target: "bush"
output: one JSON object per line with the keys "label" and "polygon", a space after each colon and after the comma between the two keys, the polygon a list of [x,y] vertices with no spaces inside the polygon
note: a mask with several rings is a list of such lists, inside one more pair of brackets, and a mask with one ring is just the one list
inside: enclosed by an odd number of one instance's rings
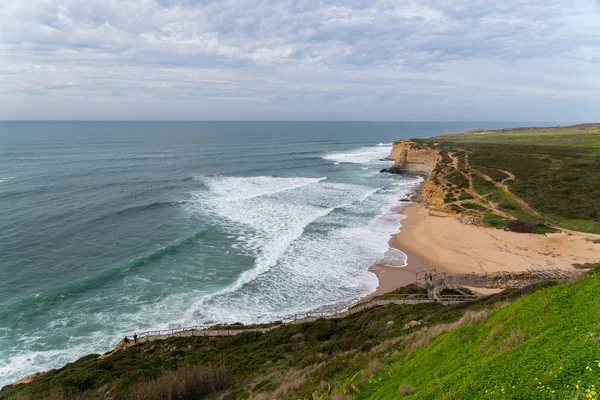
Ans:
{"label": "bush", "polygon": [[410,395],[414,393],[414,389],[411,386],[404,384],[400,386],[398,390],[398,396],[401,397],[405,397]]}
{"label": "bush", "polygon": [[228,387],[230,382],[230,376],[228,372],[225,368],[221,368],[211,369],[195,365],[181,367],[176,370],[163,373],[159,378],[145,382],[140,383],[132,387],[128,399],[133,400],[188,400],[202,398],[202,397],[224,389]]}
{"label": "bush", "polygon": [[511,220],[506,223],[506,226],[510,231],[520,233],[537,233],[538,229],[538,224],[520,220]]}
{"label": "bush", "polygon": [[498,206],[500,209],[507,210],[516,210],[517,208],[517,206],[511,203],[506,201],[501,201]]}

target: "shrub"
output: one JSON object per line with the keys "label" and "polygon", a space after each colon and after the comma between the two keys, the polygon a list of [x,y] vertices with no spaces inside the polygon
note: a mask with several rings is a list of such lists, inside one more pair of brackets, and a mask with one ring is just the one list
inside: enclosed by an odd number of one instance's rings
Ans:
{"label": "shrub", "polygon": [[401,384],[398,390],[398,393],[399,397],[405,397],[410,395],[414,393],[414,389],[410,386],[405,384]]}
{"label": "shrub", "polygon": [[520,220],[511,220],[506,223],[506,226],[510,231],[520,233],[537,233],[538,229],[538,224]]}
{"label": "shrub", "polygon": [[600,275],[600,263],[599,263],[587,273],[589,273],[589,275]]}
{"label": "shrub", "polygon": [[464,191],[460,193],[459,200],[469,200],[474,198],[468,193]]}
{"label": "shrub", "polygon": [[517,206],[511,203],[506,201],[503,201],[498,204],[499,208],[506,210],[516,210],[517,208]]}
{"label": "shrub", "polygon": [[378,359],[374,359],[370,361],[362,372],[363,379],[366,380],[377,374],[381,369],[381,364],[379,360]]}
{"label": "shrub", "polygon": [[230,375],[224,367],[211,369],[200,366],[182,366],[176,370],[163,373],[159,378],[152,380],[140,383],[132,387],[128,399],[133,400],[180,400],[197,399],[202,397],[227,388],[230,382]]}

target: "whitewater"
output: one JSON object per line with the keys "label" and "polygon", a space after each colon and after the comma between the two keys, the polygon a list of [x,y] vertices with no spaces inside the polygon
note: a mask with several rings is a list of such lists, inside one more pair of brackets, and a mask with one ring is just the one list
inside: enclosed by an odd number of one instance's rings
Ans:
{"label": "whitewater", "polygon": [[221,323],[276,321],[300,312],[341,310],[377,288],[377,278],[368,268],[380,259],[400,267],[406,263],[405,254],[388,249],[389,237],[399,230],[401,216],[391,210],[421,182],[421,178],[380,173],[393,140],[411,136],[423,136],[471,128],[471,124],[381,123],[177,123],[25,122],[0,124],[0,274],[0,387],[31,373],[59,367],[86,354],[107,352],[125,335],[148,330]]}

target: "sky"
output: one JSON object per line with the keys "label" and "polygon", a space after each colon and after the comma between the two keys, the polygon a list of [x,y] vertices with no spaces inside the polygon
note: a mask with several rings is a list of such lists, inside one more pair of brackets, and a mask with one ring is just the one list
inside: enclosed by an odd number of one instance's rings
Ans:
{"label": "sky", "polygon": [[449,121],[547,121],[600,122],[600,0],[356,0],[334,1],[280,0],[19,0],[0,0],[0,119],[155,120],[374,120]]}

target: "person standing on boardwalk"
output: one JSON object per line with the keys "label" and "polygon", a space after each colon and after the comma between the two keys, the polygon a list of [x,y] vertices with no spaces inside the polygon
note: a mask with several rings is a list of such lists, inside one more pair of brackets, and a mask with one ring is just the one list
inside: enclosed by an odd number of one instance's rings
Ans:
{"label": "person standing on boardwalk", "polygon": [[134,338],[134,343],[138,344],[137,335],[134,331],[133,340]]}

